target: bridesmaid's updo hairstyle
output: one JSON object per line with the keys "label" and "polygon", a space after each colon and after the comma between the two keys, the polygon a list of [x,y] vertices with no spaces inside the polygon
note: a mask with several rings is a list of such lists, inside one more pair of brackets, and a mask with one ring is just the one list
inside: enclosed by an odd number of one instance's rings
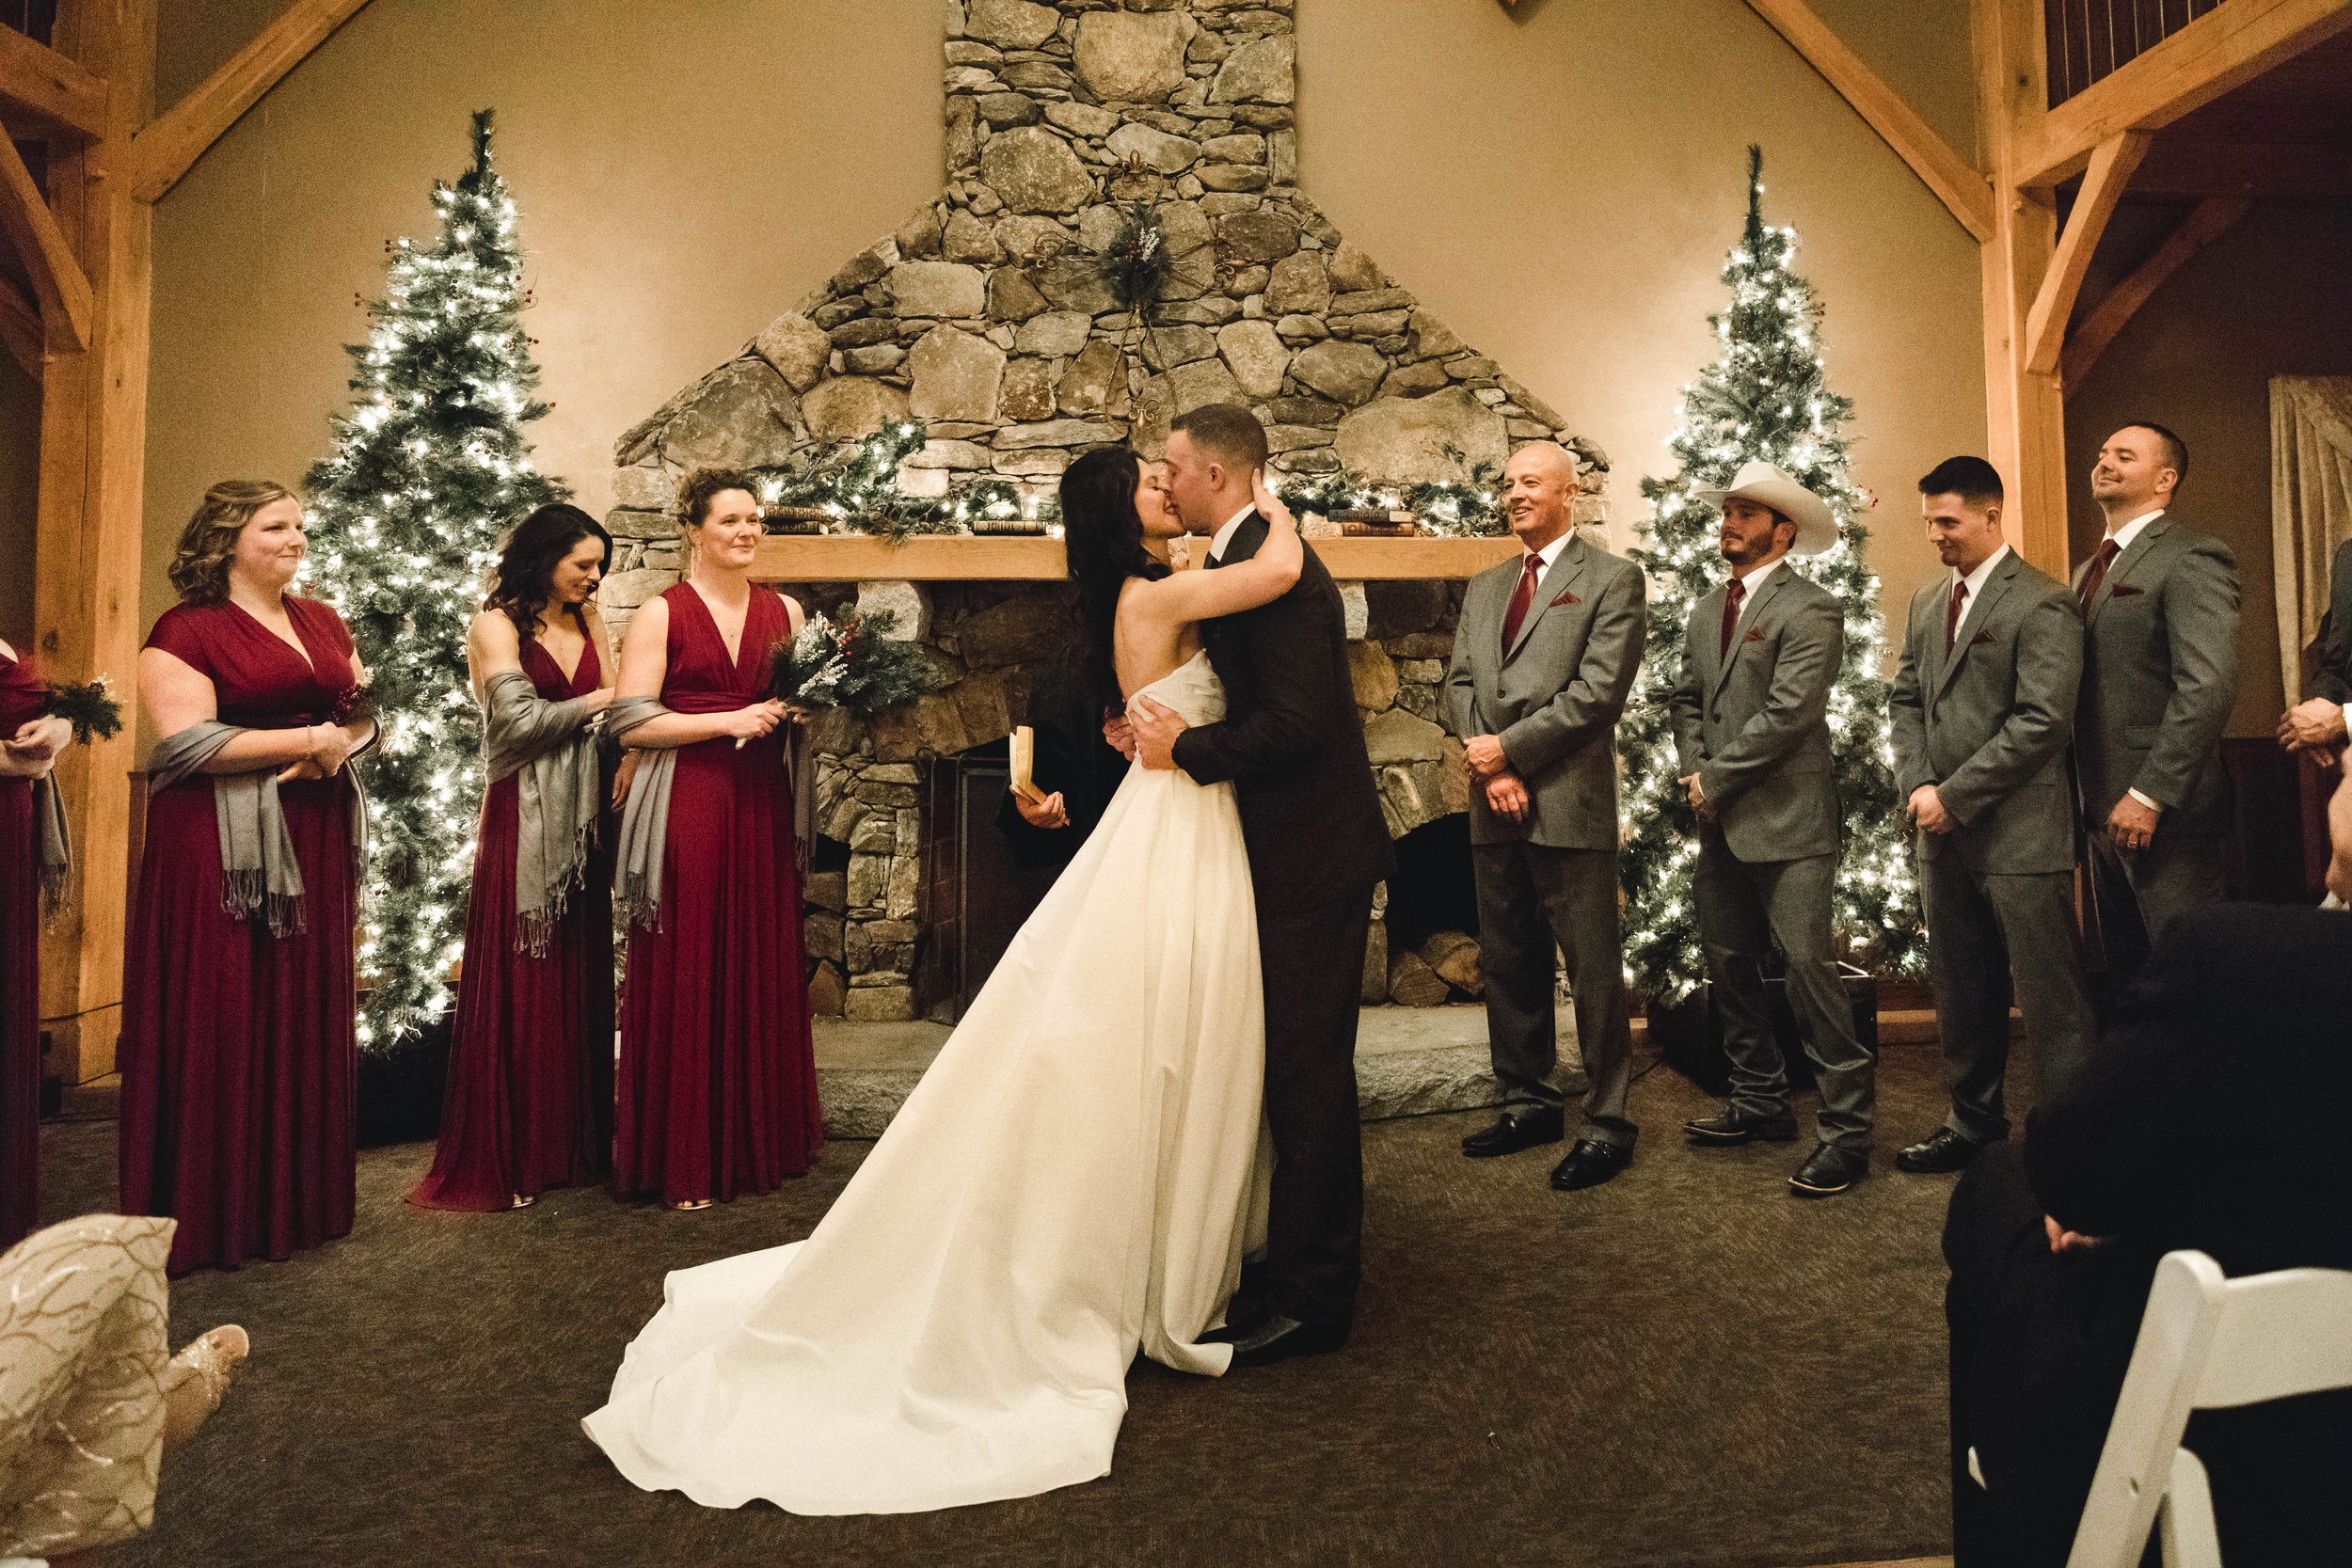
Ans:
{"label": "bridesmaid's updo hairstyle", "polygon": [[240,531],[261,509],[278,500],[296,499],[286,487],[269,480],[230,480],[215,484],[205,494],[180,537],[167,575],[183,603],[195,606],[216,606],[228,600],[229,570]]}
{"label": "bridesmaid's updo hairstyle", "polygon": [[1083,453],[1063,472],[1058,491],[1069,569],[1077,590],[1076,609],[1086,650],[1089,683],[1097,700],[1107,705],[1120,701],[1113,641],[1115,615],[1120,593],[1129,578],[1154,579],[1169,576],[1170,568],[1148,551],[1134,498],[1141,478],[1141,458],[1130,448],[1107,445]]}
{"label": "bridesmaid's updo hairstyle", "polygon": [[748,472],[731,467],[702,467],[690,472],[680,483],[675,510],[681,538],[689,538],[688,529],[699,526],[707,520],[716,496],[729,490],[740,490],[759,499],[758,482]]}
{"label": "bridesmaid's updo hairstyle", "polygon": [[539,633],[538,614],[553,595],[552,572],[583,539],[594,538],[603,545],[608,569],[612,557],[612,542],[607,530],[580,508],[567,503],[551,503],[539,507],[513,527],[501,545],[501,553],[494,566],[481,608],[504,611],[526,644]]}

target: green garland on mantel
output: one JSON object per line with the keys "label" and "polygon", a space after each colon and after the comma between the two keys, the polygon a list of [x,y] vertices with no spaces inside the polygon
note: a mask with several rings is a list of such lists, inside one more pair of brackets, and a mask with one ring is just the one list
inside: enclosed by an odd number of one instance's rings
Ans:
{"label": "green garland on mantel", "polygon": [[[940,498],[907,495],[898,479],[901,466],[923,449],[927,439],[925,421],[908,419],[891,422],[863,439],[841,442],[792,464],[755,468],[762,502],[773,520],[788,519],[817,524],[818,532],[876,535],[896,545],[916,535],[969,535],[1003,531],[989,525],[1027,518],[1042,531],[1058,533],[1058,501],[1056,494],[1027,495],[1012,481],[990,475],[962,481]],[[1347,473],[1285,476],[1277,492],[1295,513],[1327,515],[1392,510],[1410,512],[1422,534],[1443,537],[1498,536],[1509,531],[1496,496],[1501,467],[1490,461],[1475,465],[1464,482],[1384,483]],[[1449,447],[1447,455],[1461,461],[1463,453]]]}

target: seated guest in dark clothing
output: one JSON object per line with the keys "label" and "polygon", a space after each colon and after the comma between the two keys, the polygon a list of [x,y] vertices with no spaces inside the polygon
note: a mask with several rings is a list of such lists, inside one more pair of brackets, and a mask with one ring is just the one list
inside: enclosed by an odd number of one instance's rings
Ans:
{"label": "seated guest in dark clothing", "polygon": [[[2128,990],[2079,1087],[2030,1117],[2022,1164],[1999,1144],[1977,1157],[1954,1193],[1943,1243],[1947,1261],[1956,1562],[2018,1568],[2065,1561],[2133,1350],[2157,1259],[2172,1249],[2203,1250],[2232,1277],[2301,1266],[2352,1269],[2352,1148],[2342,1124],[2352,1097],[2352,1027],[2344,989],[2352,970],[2352,912],[2223,903],[2179,915]],[[2224,1560],[2235,1565],[2344,1561],[2352,1524],[2352,1389],[2193,1415],[2184,1442],[2208,1467]],[[2352,782],[2332,800],[2330,891],[2352,895]],[[1973,1446],[1986,1484],[1980,1489],[1966,1472]]]}
{"label": "seated guest in dark clothing", "polygon": [[1084,641],[1073,639],[1073,645],[1043,673],[1031,696],[1025,722],[1034,732],[1033,783],[1045,798],[1038,802],[1025,801],[1009,788],[999,810],[998,824],[1021,870],[1060,872],[1091,832],[1131,765],[1104,740],[1104,705],[1095,697]]}

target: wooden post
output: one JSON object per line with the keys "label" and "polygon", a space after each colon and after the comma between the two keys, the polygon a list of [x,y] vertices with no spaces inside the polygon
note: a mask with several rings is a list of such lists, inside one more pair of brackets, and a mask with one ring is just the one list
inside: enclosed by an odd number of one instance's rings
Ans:
{"label": "wooden post", "polygon": [[[42,662],[61,678],[85,679],[108,673],[135,719],[150,315],[151,208],[135,199],[121,175],[133,135],[152,116],[156,0],[61,0],[53,35],[56,51],[108,86],[105,135],[86,147],[52,140],[48,185],[50,207],[90,288],[88,345],[78,349],[52,325],[44,376],[36,554],[36,633]],[[75,848],[71,911],[42,935],[41,1014],[69,1081],[84,1081],[112,1070],[121,996],[129,787],[135,725],[128,723],[115,740],[70,750],[56,770]]]}
{"label": "wooden post", "polygon": [[2033,564],[2064,579],[2069,570],[2063,401],[2056,377],[2028,372],[2028,319],[2051,262],[2057,241],[2056,213],[2049,192],[2018,188],[2012,178],[2015,141],[2046,116],[2043,37],[2037,0],[1975,0],[1974,20],[1982,131],[1994,172],[1995,234],[1981,250],[1989,457],[2008,487],[2010,535],[2014,547]]}

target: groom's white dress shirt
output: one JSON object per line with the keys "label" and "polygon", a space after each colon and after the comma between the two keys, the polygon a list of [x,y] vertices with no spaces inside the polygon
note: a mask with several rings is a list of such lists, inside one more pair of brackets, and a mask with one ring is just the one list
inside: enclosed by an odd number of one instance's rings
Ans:
{"label": "groom's white dress shirt", "polygon": [[1233,514],[1214,535],[1207,554],[1211,562],[1219,562],[1241,523],[1254,509],[1254,499]]}

